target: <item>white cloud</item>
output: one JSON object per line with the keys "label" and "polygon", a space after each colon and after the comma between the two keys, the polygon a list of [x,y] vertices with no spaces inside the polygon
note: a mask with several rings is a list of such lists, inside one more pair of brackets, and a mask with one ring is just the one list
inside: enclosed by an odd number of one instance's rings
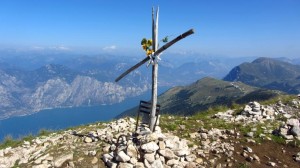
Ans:
{"label": "white cloud", "polygon": [[60,45],[61,46],[57,46],[49,47],[49,49],[58,50],[63,51],[67,51],[72,50],[70,48]]}
{"label": "white cloud", "polygon": [[32,46],[31,49],[34,50],[44,50],[45,48],[46,47],[38,46]]}
{"label": "white cloud", "polygon": [[110,45],[112,46],[107,46],[103,48],[103,50],[110,51],[111,50],[115,50],[117,47],[114,45]]}
{"label": "white cloud", "polygon": [[61,45],[57,46],[34,46],[30,47],[30,50],[40,51],[45,50],[49,50],[64,51],[70,51],[71,49],[65,46]]}

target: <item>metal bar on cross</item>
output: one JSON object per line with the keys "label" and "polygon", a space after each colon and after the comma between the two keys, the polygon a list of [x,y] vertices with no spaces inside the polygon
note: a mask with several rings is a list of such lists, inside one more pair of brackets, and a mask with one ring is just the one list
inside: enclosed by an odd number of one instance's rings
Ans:
{"label": "metal bar on cross", "polygon": [[[193,28],[180,35],[175,38],[158,49],[158,22],[159,8],[157,8],[155,17],[154,14],[154,8],[152,8],[152,48],[154,52],[151,56],[148,56],[144,59],[135,65],[130,68],[122,74],[117,78],[116,78],[115,82],[117,82],[127,75],[128,74],[136,69],[148,61],[152,61],[153,62],[152,67],[152,95],[151,102],[152,106],[150,116],[150,120],[149,127],[151,131],[154,131],[154,126],[156,119],[156,115],[155,117],[156,112],[157,96],[157,88],[158,68],[157,59],[163,51],[182,39],[194,33],[194,32]],[[149,60],[152,59],[154,60]]]}

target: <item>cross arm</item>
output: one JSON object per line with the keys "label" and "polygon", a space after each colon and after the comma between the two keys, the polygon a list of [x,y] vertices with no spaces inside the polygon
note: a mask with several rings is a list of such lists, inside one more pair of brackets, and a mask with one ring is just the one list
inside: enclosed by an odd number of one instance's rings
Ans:
{"label": "cross arm", "polygon": [[[186,32],[176,37],[176,38],[164,45],[156,51],[153,55],[156,56],[158,55],[168,48],[172,45],[179,41],[180,40],[194,33],[194,29],[191,29]],[[147,62],[150,58],[151,57],[147,57],[135,65],[130,68],[122,74],[117,78],[116,77],[115,82],[117,82],[132,71],[136,69],[143,64]]]}

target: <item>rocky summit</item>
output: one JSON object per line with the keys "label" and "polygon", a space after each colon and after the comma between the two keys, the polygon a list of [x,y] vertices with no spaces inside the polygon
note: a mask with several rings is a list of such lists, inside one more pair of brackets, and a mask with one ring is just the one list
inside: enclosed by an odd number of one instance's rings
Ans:
{"label": "rocky summit", "polygon": [[11,146],[7,145],[7,139],[0,147],[0,168],[19,167],[47,168],[52,167],[85,167],[100,168],[105,167],[128,168],[183,168],[214,167],[218,168],[225,167],[300,167],[300,124],[299,120],[300,104],[299,99],[280,99],[273,103],[259,102],[249,102],[248,104],[230,109],[226,108],[216,108],[187,117],[181,116],[164,115],[160,117],[160,125],[155,127],[155,131],[151,132],[145,123],[137,126],[134,118],[124,118],[107,123],[96,123],[84,126],[80,126],[66,130],[30,138],[26,138]]}

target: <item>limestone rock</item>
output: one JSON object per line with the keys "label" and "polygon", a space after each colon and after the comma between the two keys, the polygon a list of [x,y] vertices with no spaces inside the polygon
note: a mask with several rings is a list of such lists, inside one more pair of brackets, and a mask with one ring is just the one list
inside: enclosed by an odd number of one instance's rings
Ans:
{"label": "limestone rock", "polygon": [[144,156],[144,157],[150,164],[154,162],[155,160],[155,155],[154,157],[155,153],[146,153]]}
{"label": "limestone rock", "polygon": [[137,154],[138,155],[136,147],[135,147],[131,144],[127,146],[127,155],[131,157],[137,158]]}
{"label": "limestone rock", "polygon": [[156,160],[150,165],[154,168],[164,168],[163,164],[162,164],[161,160],[157,159],[159,160]]}
{"label": "limestone rock", "polygon": [[84,140],[84,142],[89,143],[93,142],[92,138],[88,137],[85,137]]}
{"label": "limestone rock", "polygon": [[173,159],[177,158],[177,157],[171,149],[167,148],[163,150],[159,150],[158,152],[163,156],[168,159]]}
{"label": "limestone rock", "polygon": [[104,162],[108,162],[108,161],[113,159],[114,155],[113,157],[113,153],[107,154],[108,153],[104,154],[102,158]]}
{"label": "limestone rock", "polygon": [[243,149],[246,151],[250,153],[254,152],[253,151],[250,147],[247,146]]}
{"label": "limestone rock", "polygon": [[287,120],[286,123],[287,125],[294,126],[298,126],[299,128],[299,120],[297,119],[291,118]]}
{"label": "limestone rock", "polygon": [[298,136],[299,138],[300,134],[300,127],[298,126],[293,126],[291,130],[291,134],[295,136]]}
{"label": "limestone rock", "polygon": [[295,161],[300,163],[300,152],[298,152],[294,157],[294,159]]}
{"label": "limestone rock", "polygon": [[142,148],[145,152],[150,153],[157,151],[159,148],[159,147],[156,143],[152,141],[152,142],[147,143],[142,145],[141,148],[141,150]]}
{"label": "limestone rock", "polygon": [[276,163],[274,162],[268,162],[267,165],[273,167],[277,166],[276,165]]}
{"label": "limestone rock", "polygon": [[129,163],[123,163],[121,162],[118,166],[118,168],[132,168],[135,167],[131,164]]}
{"label": "limestone rock", "polygon": [[125,151],[122,151],[118,152],[118,153],[116,157],[116,160],[122,162],[126,162],[130,160],[130,157],[123,152]]}
{"label": "limestone rock", "polygon": [[54,159],[53,163],[54,161],[54,167],[61,167],[63,163],[67,161],[68,160],[73,160],[73,153],[71,153],[73,152],[69,153],[59,156],[55,159]]}

